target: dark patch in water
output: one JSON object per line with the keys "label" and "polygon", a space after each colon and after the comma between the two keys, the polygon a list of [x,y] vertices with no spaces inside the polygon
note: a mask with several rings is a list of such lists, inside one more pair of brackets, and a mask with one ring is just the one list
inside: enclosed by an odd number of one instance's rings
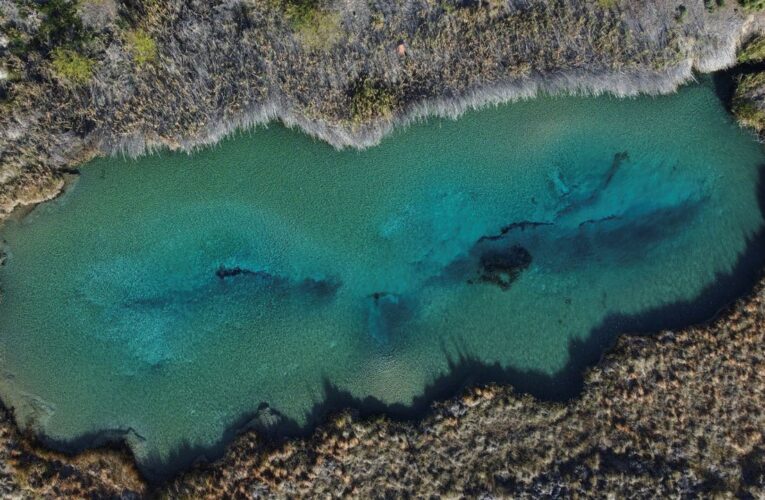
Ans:
{"label": "dark patch in water", "polygon": [[629,160],[629,155],[627,151],[616,153],[614,156],[611,167],[607,173],[604,183],[603,188],[604,189],[609,185],[617,171],[624,162]]}
{"label": "dark patch in water", "polygon": [[555,224],[552,222],[524,221],[512,223],[502,227],[499,233],[495,235],[482,236],[478,241],[478,243],[486,241],[495,241],[500,240],[510,232],[516,230],[524,231],[527,229],[553,225]]}
{"label": "dark patch in water", "polygon": [[270,285],[278,289],[293,288],[311,294],[324,297],[334,295],[341,285],[339,281],[335,279],[322,279],[308,278],[295,282],[292,281],[288,278],[272,274],[265,271],[248,269],[239,266],[227,267],[221,265],[215,272],[216,277],[221,281],[240,276],[251,276]]}
{"label": "dark patch in water", "polygon": [[265,276],[271,276],[267,273],[260,271],[252,271],[248,269],[244,269],[238,266],[230,268],[225,267],[221,265],[216,271],[215,274],[219,279],[223,280],[227,278],[232,277],[238,276],[243,274],[250,275],[257,275],[259,274]]}
{"label": "dark patch in water", "polygon": [[369,302],[367,312],[367,326],[370,336],[379,343],[384,344],[390,343],[393,335],[400,325],[412,316],[412,309],[405,299],[398,294],[385,292],[377,292],[368,297]]}
{"label": "dark patch in water", "polygon": [[656,208],[640,214],[611,215],[598,219],[589,219],[579,223],[576,231],[556,241],[555,245],[562,257],[559,262],[574,266],[583,265],[588,257],[598,256],[599,260],[607,259],[616,262],[625,263],[646,258],[647,253],[656,245],[675,234],[697,217],[702,208],[705,199],[691,199],[676,205]]}
{"label": "dark patch in water", "polygon": [[493,284],[504,290],[508,290],[513,282],[517,279],[521,272],[528,268],[532,261],[532,256],[525,248],[519,245],[514,245],[504,250],[491,250],[483,254],[480,258],[480,267],[478,279],[479,282]]}

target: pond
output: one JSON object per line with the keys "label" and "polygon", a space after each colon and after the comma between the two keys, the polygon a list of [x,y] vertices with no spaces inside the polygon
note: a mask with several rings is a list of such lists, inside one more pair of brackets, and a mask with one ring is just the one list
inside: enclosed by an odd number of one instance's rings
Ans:
{"label": "pond", "polygon": [[436,397],[449,397],[465,380],[509,382],[542,398],[572,398],[581,386],[581,372],[621,333],[680,326],[709,318],[750,284],[762,264],[759,186],[764,153],[752,136],[735,125],[707,83],[683,88],[676,95],[633,99],[548,97],[468,113],[457,121],[432,119],[396,132],[379,146],[365,151],[337,151],[298,132],[275,125],[235,136],[192,155],[163,153],[135,160],[104,158],[89,163],[64,195],[6,223],[0,232],[7,258],[0,272],[0,354],[2,361],[0,395],[23,427],[35,430],[52,446],[73,449],[124,436],[147,475],[159,476],[184,465],[201,453],[213,454],[245,423],[280,434],[309,429],[327,411],[349,406],[415,417]]}

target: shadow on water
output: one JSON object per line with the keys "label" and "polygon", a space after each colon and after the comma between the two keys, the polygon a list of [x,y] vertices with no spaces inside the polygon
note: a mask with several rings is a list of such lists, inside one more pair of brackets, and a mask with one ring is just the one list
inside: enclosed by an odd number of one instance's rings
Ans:
{"label": "shadow on water", "polygon": [[765,71],[765,62],[759,63],[751,63],[739,64],[729,69],[716,72],[712,76],[712,80],[717,97],[721,101],[728,112],[731,112],[732,108],[733,99],[736,89],[738,77],[754,73]]}
{"label": "shadow on water", "polygon": [[[172,478],[175,474],[198,463],[216,459],[223,455],[227,446],[241,433],[254,430],[274,444],[290,437],[307,436],[333,412],[348,409],[361,418],[377,415],[385,415],[395,420],[412,421],[426,416],[434,402],[456,396],[462,389],[475,384],[496,383],[512,385],[518,392],[527,393],[546,401],[565,401],[580,395],[584,384],[584,370],[600,360],[604,353],[614,345],[620,333],[644,335],[667,329],[675,329],[710,321],[735,300],[749,292],[761,276],[765,261],[765,225],[748,242],[746,249],[729,273],[720,276],[695,299],[659,307],[637,315],[610,315],[583,340],[573,340],[569,345],[569,362],[554,375],[536,371],[524,371],[484,362],[459,347],[459,339],[455,339],[456,358],[443,345],[443,351],[448,361],[448,372],[434,379],[410,405],[385,403],[373,397],[359,398],[325,380],[323,384],[323,398],[306,415],[305,424],[286,418],[263,402],[256,411],[246,413],[233,422],[215,444],[206,446],[183,443],[168,457],[152,457],[138,465],[148,482],[157,486]],[[142,438],[132,430],[94,432],[70,441],[57,441],[39,435],[38,441],[45,446],[69,453],[76,453],[88,448],[105,447],[130,452],[125,443]],[[759,169],[757,188],[760,210],[765,215],[765,165]]]}

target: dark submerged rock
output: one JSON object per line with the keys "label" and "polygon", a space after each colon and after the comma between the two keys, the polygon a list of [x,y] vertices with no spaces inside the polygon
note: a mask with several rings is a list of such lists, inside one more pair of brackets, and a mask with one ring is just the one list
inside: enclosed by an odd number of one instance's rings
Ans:
{"label": "dark submerged rock", "polygon": [[532,256],[525,248],[519,245],[514,245],[505,250],[492,250],[487,252],[480,257],[478,282],[494,284],[504,290],[508,290],[512,284],[524,270],[528,268],[532,261]]}

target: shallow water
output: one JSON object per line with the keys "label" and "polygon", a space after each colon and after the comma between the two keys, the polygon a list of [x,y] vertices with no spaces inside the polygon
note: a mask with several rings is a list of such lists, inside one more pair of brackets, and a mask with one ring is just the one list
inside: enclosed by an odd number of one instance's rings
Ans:
{"label": "shallow water", "polygon": [[[311,410],[325,399],[328,387],[387,405],[409,405],[459,357],[508,370],[522,387],[525,376],[565,386],[572,342],[585,342],[594,331],[612,338],[643,312],[660,311],[669,326],[678,320],[671,304],[691,303],[728,273],[754,272],[736,266],[763,224],[756,190],[763,153],[750,135],[734,126],[709,87],[701,84],[662,98],[547,98],[470,113],[457,121],[433,120],[401,131],[368,152],[340,151],[279,126],[240,135],[191,156],[166,153],[137,160],[103,159],[87,164],[72,190],[1,229],[9,257],[0,271],[0,351],[3,373],[0,394],[24,426],[33,426],[58,444],[75,443],[106,429],[125,430],[139,461],[153,474],[182,462],[185,448],[204,449],[217,444],[230,426],[265,402],[295,426],[311,423]],[[718,296],[693,307],[711,315],[722,305]],[[275,412],[261,412],[260,426],[276,423]]]}

